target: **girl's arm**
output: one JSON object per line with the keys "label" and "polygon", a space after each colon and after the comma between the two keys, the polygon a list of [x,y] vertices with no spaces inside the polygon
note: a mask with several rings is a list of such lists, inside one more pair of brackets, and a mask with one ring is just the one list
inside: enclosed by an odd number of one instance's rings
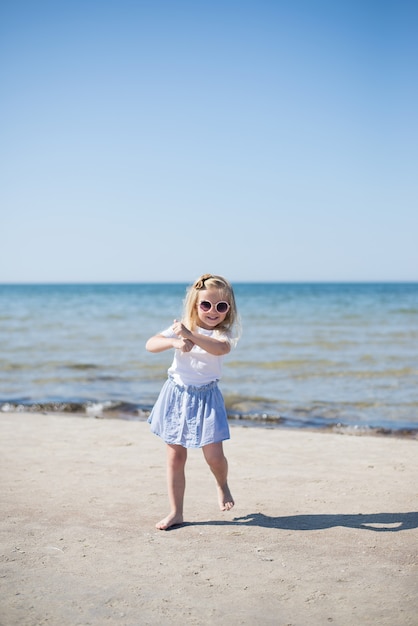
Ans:
{"label": "girl's arm", "polygon": [[166,337],[162,334],[158,334],[151,337],[146,343],[145,347],[147,351],[154,353],[158,353],[167,350],[171,348],[177,348],[183,352],[187,352],[191,350],[193,346],[193,343],[190,339],[182,337]]}
{"label": "girl's arm", "polygon": [[229,353],[231,349],[229,342],[225,340],[221,340],[206,336],[194,331],[191,331],[184,326],[181,322],[175,321],[173,325],[173,330],[179,336],[190,341],[209,353],[216,356],[221,356]]}

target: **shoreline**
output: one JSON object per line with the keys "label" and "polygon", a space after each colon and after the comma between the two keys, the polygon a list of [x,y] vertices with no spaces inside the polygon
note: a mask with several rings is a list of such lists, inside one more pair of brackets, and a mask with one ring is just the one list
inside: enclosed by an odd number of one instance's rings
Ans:
{"label": "shoreline", "polygon": [[33,626],[37,624],[135,626],[145,624],[209,626],[225,619],[232,625],[321,626],[325,623],[376,626],[415,626],[418,612],[417,579],[418,512],[416,503],[417,449],[415,440],[372,436],[350,437],[291,429],[233,428],[225,447],[230,469],[229,478],[236,505],[229,513],[218,510],[215,484],[199,450],[190,451],[186,471],[185,525],[168,531],[157,531],[154,525],[168,510],[165,480],[165,445],[149,431],[148,423],[139,421],[107,419],[84,419],[68,414],[0,413],[0,478],[3,501],[1,522],[2,594],[0,601],[0,622],[12,626]]}
{"label": "shoreline", "polygon": [[[254,428],[278,430],[287,430],[299,432],[315,432],[325,434],[336,434],[350,436],[367,436],[418,440],[418,427],[406,427],[392,428],[384,426],[372,426],[335,422],[319,424],[314,424],[291,418],[281,417],[276,418],[245,415],[236,415],[228,413],[228,420],[230,427]],[[56,403],[56,408],[43,410],[41,405],[37,404],[31,405],[13,405],[9,403],[4,403],[0,407],[0,414],[19,415],[25,414],[35,416],[39,415],[72,416],[81,418],[106,420],[111,419],[138,422],[146,422],[150,413],[149,409],[139,409],[134,412],[126,412],[119,410],[96,410],[93,403],[91,410],[84,408],[80,410],[75,404],[67,403],[65,410],[60,403]],[[14,406],[12,410],[8,408]]]}

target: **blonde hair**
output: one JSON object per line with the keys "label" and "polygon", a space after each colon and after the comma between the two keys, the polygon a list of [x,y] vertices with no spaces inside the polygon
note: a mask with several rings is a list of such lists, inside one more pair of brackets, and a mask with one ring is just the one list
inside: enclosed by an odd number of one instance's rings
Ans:
{"label": "blonde hair", "polygon": [[213,288],[219,290],[220,298],[228,302],[230,307],[224,319],[216,328],[216,330],[231,332],[235,328],[238,334],[239,321],[233,288],[229,282],[221,276],[209,274],[204,274],[197,279],[187,290],[184,302],[184,308],[183,317],[184,323],[190,330],[194,330],[198,324],[197,302],[200,291]]}

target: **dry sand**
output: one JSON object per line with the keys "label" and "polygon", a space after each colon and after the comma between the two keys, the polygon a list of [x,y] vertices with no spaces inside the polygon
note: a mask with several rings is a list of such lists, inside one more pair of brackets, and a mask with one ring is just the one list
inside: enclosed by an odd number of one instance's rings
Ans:
{"label": "dry sand", "polygon": [[58,415],[0,414],[1,525],[1,575],[0,622],[1,626],[73,626],[204,625],[208,624],[298,626],[418,626],[418,442],[413,440],[347,436],[312,432],[233,427],[231,441],[224,443],[230,466],[230,485],[237,504],[231,512],[219,512],[215,484],[199,449],[188,452],[185,525],[167,532],[155,530],[154,524],[167,513],[164,444],[149,432],[147,423]]}

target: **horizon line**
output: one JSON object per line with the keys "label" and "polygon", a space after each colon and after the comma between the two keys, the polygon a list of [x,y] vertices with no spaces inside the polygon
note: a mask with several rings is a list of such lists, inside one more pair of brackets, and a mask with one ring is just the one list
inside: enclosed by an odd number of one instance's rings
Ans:
{"label": "horizon line", "polygon": [[[416,279],[366,279],[362,280],[354,279],[314,279],[282,280],[274,279],[228,280],[234,284],[418,284],[418,278]],[[123,281],[106,281],[100,280],[84,281],[48,281],[8,281],[4,282],[0,281],[0,286],[50,286],[66,285],[70,286],[79,285],[123,285],[168,284],[190,284],[191,280],[182,280],[149,280]]]}

